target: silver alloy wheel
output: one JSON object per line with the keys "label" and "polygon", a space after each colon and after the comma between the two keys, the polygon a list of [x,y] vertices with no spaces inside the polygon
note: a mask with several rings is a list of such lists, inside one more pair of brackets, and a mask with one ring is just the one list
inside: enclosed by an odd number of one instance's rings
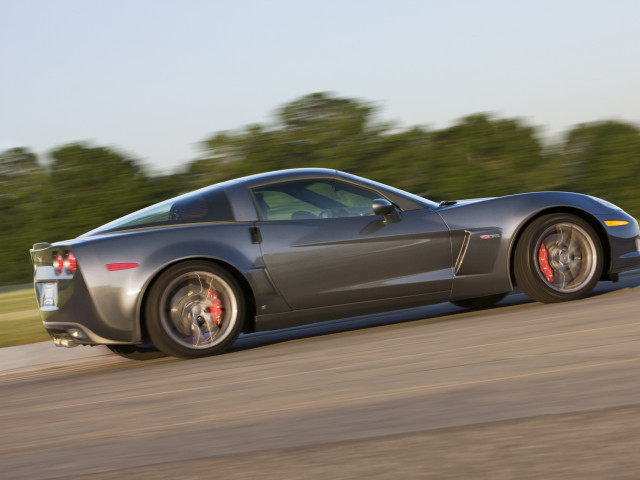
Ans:
{"label": "silver alloy wheel", "polygon": [[568,293],[578,291],[591,281],[596,273],[598,261],[596,247],[592,238],[583,228],[578,225],[570,223],[559,223],[550,226],[540,235],[533,253],[535,257],[534,263],[538,274],[546,285],[557,292]]}
{"label": "silver alloy wheel", "polygon": [[208,271],[194,271],[181,274],[173,279],[164,290],[160,299],[161,313],[161,325],[169,337],[176,343],[184,347],[201,350],[210,348],[222,342],[232,331],[238,319],[238,305],[236,297],[231,287],[223,278]]}

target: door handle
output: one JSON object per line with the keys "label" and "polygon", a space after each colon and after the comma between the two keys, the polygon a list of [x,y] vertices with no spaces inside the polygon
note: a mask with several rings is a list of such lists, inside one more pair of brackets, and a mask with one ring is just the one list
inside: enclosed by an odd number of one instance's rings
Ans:
{"label": "door handle", "polygon": [[252,243],[255,244],[260,244],[262,241],[262,237],[259,228],[254,226],[255,227],[250,227],[249,230],[251,235]]}

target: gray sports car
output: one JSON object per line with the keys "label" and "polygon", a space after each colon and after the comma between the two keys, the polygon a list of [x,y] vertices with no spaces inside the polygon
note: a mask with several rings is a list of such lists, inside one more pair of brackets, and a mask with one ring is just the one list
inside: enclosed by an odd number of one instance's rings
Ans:
{"label": "gray sports car", "polygon": [[191,358],[221,353],[230,346],[241,332],[253,332],[447,301],[463,307],[480,308],[494,304],[517,286],[532,299],[546,303],[584,298],[600,280],[616,280],[619,272],[640,266],[640,242],[638,222],[613,204],[591,196],[559,192],[528,193],[504,197],[436,203],[388,186],[334,170],[296,169],[257,175],[221,183],[159,203],[119,219],[69,241],[35,244],[31,250],[36,294],[45,327],[58,346],[103,344],[124,357],[143,359],[164,355]]}

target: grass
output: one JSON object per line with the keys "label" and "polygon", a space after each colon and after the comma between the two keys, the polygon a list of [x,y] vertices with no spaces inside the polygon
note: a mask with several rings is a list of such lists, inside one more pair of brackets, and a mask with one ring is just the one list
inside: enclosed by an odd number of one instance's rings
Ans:
{"label": "grass", "polygon": [[32,343],[49,340],[49,335],[43,327],[32,285],[23,285],[12,287],[3,287],[0,291],[0,347],[5,347]]}

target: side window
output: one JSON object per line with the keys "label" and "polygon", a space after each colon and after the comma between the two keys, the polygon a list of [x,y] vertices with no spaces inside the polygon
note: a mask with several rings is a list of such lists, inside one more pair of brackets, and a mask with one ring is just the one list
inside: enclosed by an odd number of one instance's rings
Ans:
{"label": "side window", "polygon": [[321,213],[322,209],[315,205],[306,201],[291,193],[270,188],[257,190],[254,194],[260,215],[263,220],[284,220],[310,218],[319,218]]}
{"label": "side window", "polygon": [[325,218],[352,217],[372,215],[372,200],[382,196],[378,193],[346,182],[331,180],[305,180],[279,183],[253,189],[253,194],[256,206],[262,220],[295,220]]}
{"label": "side window", "polygon": [[219,188],[213,188],[205,192],[188,194],[156,204],[128,215],[89,232],[91,234],[96,234],[114,231],[192,223],[230,221],[234,220],[230,204],[225,192]]}

